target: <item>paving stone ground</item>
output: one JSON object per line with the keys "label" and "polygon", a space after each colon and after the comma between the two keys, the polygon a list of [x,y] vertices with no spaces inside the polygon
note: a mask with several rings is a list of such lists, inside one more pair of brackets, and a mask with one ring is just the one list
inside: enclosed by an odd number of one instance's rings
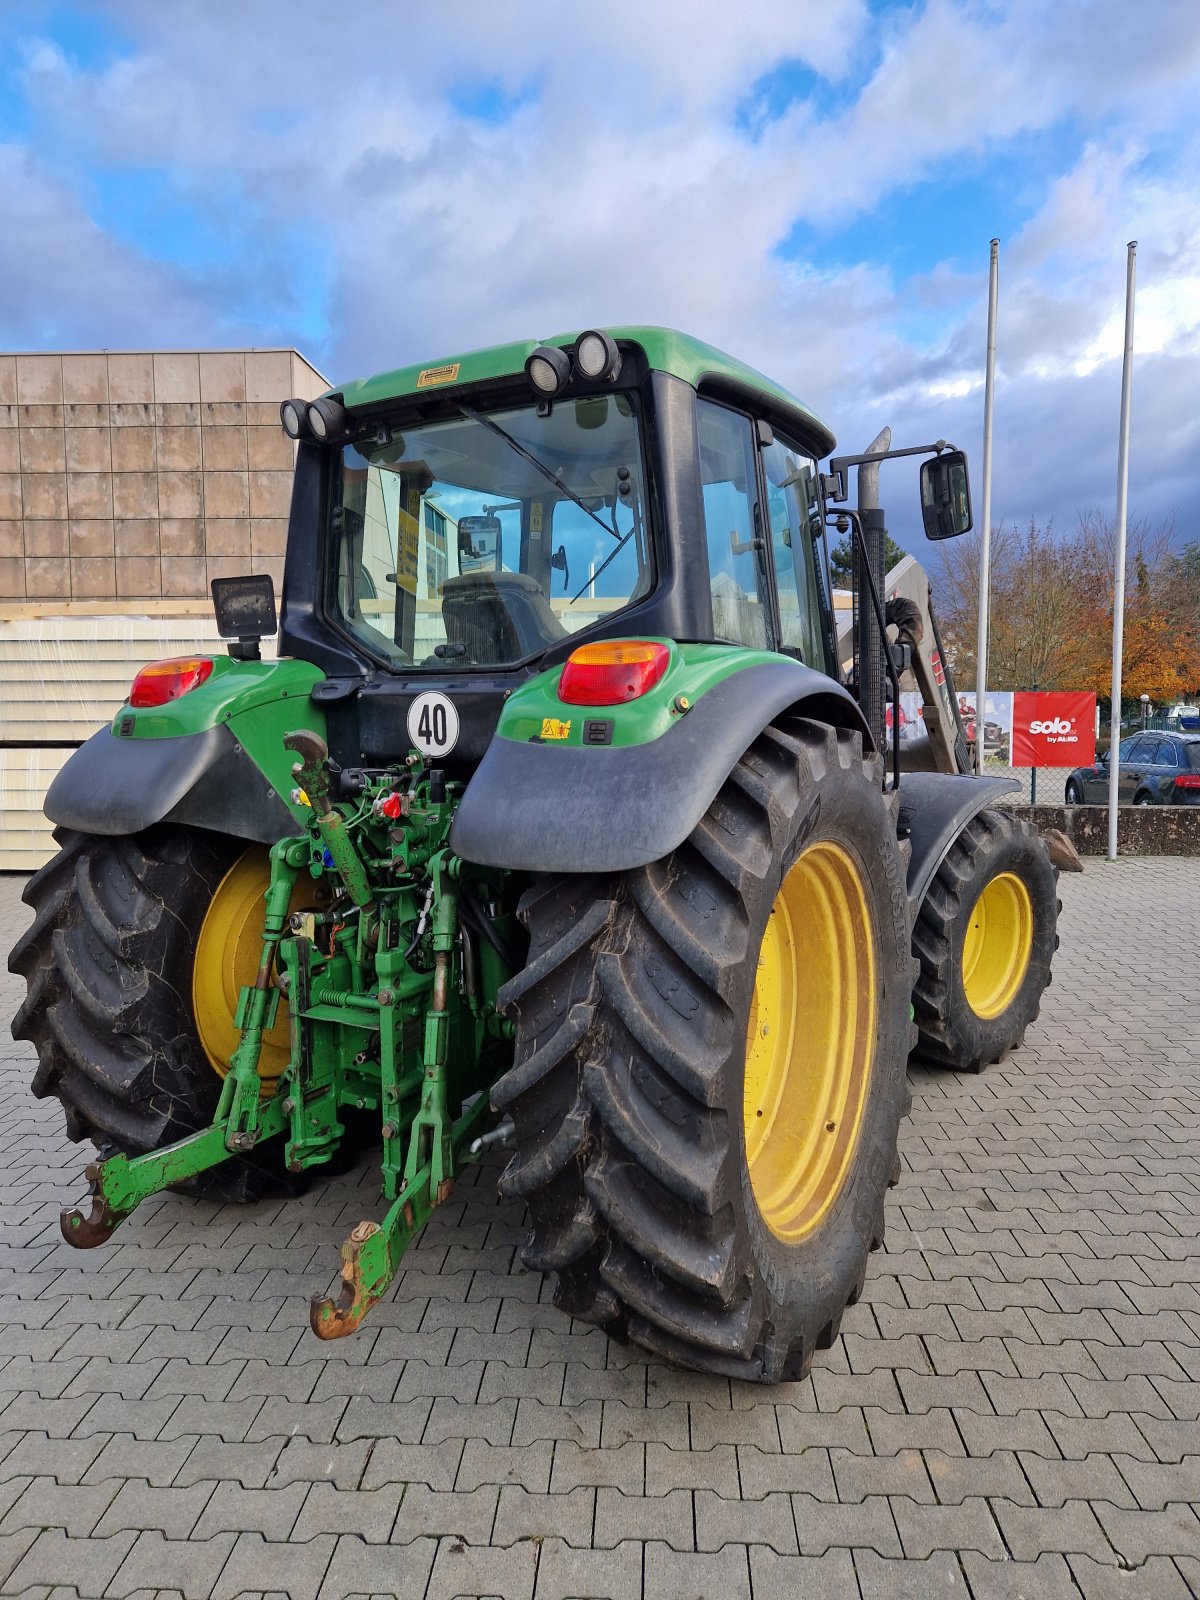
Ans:
{"label": "paving stone ground", "polygon": [[[1042,1016],[1016,1057],[978,1077],[918,1072],[884,1251],[874,1257],[865,1296],[806,1382],[770,1390],[694,1378],[622,1350],[553,1310],[544,1281],[518,1263],[521,1212],[496,1198],[496,1164],[480,1169],[426,1229],[393,1293],[355,1337],[324,1346],[307,1331],[308,1294],[332,1280],[340,1238],[377,1209],[371,1165],[318,1185],[302,1200],[235,1210],[166,1196],[146,1204],[107,1248],[77,1254],[58,1238],[58,1207],[82,1197],[85,1150],[66,1141],[57,1105],[30,1097],[31,1049],[0,1041],[0,1594],[38,1596],[394,1596],[710,1600],[1068,1598],[1166,1600],[1200,1593],[1200,1046],[1200,860],[1095,861],[1062,882],[1062,946]],[[0,941],[7,949],[24,921],[19,879],[0,879]],[[16,1009],[18,982],[1,977],[0,1011]]]}

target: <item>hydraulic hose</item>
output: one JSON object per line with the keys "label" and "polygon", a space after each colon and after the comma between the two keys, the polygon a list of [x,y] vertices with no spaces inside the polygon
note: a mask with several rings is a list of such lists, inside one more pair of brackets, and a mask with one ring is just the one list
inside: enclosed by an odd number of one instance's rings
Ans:
{"label": "hydraulic hose", "polygon": [[485,937],[511,972],[520,971],[526,959],[495,925],[494,921],[483,912],[470,887],[465,881],[461,881],[459,888],[459,915],[473,930]]}

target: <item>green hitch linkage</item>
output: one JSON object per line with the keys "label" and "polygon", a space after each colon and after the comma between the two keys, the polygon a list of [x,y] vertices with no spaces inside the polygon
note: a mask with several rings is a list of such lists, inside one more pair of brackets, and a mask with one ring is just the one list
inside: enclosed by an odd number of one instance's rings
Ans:
{"label": "green hitch linkage", "polygon": [[171,1144],[132,1159],[121,1152],[86,1167],[92,1197],[89,1215],[77,1207],[62,1210],[59,1226],[67,1243],[78,1248],[91,1248],[107,1241],[121,1221],[146,1197],[188,1179],[282,1131],[287,1124],[282,1094],[263,1104],[258,1069],[264,1031],[270,1026],[279,997],[271,982],[278,945],[287,928],[288,908],[299,868],[307,851],[307,839],[284,839],[271,848],[271,882],[266,894],[266,910],[262,956],[254,985],[243,992],[238,1014],[243,1033],[231,1061],[211,1126]]}
{"label": "green hitch linkage", "polygon": [[345,819],[331,803],[329,796],[328,747],[320,736],[308,729],[287,733],[283,740],[284,747],[300,755],[302,759],[293,765],[292,773],[308,797],[322,843],[327,848],[353,902],[365,912],[374,912],[374,896],[364,864],[347,832]]}
{"label": "green hitch linkage", "polygon": [[450,1121],[447,1093],[447,1058],[452,954],[458,930],[456,877],[459,863],[447,852],[440,852],[429,861],[435,891],[432,918],[434,961],[433,986],[425,1016],[423,1085],[420,1107],[411,1124],[403,1187],[380,1224],[369,1220],[358,1223],[342,1247],[341,1288],[337,1299],[314,1294],[310,1306],[310,1326],[324,1340],[341,1337],[356,1330],[373,1304],[383,1296],[396,1274],[406,1248],[431,1214],[453,1192],[457,1153],[470,1141],[489,1108],[488,1096],[482,1093],[455,1123]]}
{"label": "green hitch linkage", "polygon": [[[406,1249],[440,1202],[431,1188],[431,1166],[427,1162],[406,1185],[385,1214],[382,1224],[368,1219],[357,1224],[341,1248],[341,1287],[337,1299],[314,1294],[310,1303],[310,1327],[324,1341],[354,1333],[371,1307],[383,1297],[395,1277]],[[455,1153],[467,1146],[490,1111],[489,1097],[482,1093],[453,1126],[449,1140]]]}

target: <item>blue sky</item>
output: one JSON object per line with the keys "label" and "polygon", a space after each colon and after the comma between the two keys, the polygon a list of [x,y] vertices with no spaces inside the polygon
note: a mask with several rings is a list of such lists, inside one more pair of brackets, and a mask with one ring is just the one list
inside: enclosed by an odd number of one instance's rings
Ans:
{"label": "blue sky", "polygon": [[[1131,508],[1156,519],[1175,514],[1182,538],[1199,533],[1200,212],[1193,175],[1199,158],[1200,7],[1168,0],[1132,8],[1126,0],[748,0],[609,1],[588,7],[551,0],[457,0],[453,7],[363,3],[347,14],[307,0],[165,6],[155,0],[95,0],[86,6],[15,0],[0,9],[0,345],[11,349],[295,344],[334,380],[499,341],[589,324],[655,322],[681,326],[743,356],[795,390],[854,450],[889,422],[898,443],[946,436],[980,454],[988,239],[1002,239],[994,516],[1071,524],[1080,510],[1113,506],[1126,239],[1140,239]],[[898,466],[883,480],[898,531],[912,526],[916,483]]]}

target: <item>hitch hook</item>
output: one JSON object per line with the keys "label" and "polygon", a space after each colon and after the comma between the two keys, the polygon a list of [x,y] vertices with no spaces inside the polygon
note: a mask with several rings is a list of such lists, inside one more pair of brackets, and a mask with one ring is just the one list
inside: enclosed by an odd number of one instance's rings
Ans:
{"label": "hitch hook", "polygon": [[361,1267],[362,1248],[372,1236],[380,1232],[379,1223],[364,1220],[356,1225],[342,1247],[341,1287],[336,1301],[327,1296],[313,1295],[310,1301],[310,1325],[314,1333],[323,1340],[331,1340],[345,1336],[357,1330],[366,1314],[380,1296],[364,1285]]}
{"label": "hitch hook", "polygon": [[108,1199],[99,1189],[99,1165],[91,1164],[85,1169],[91,1188],[91,1208],[86,1217],[80,1207],[64,1208],[60,1214],[60,1227],[64,1240],[76,1249],[92,1248],[107,1242],[122,1218],[113,1213]]}

